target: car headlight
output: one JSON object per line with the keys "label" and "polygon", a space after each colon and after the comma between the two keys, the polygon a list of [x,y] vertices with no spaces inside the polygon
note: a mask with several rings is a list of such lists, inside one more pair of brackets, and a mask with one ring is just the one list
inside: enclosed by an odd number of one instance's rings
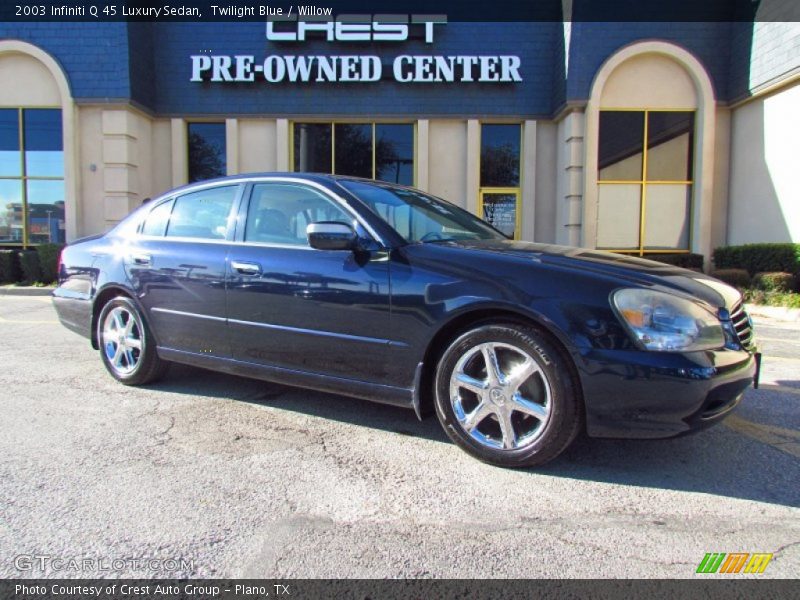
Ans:
{"label": "car headlight", "polygon": [[658,351],[694,351],[721,348],[725,343],[724,333],[718,317],[710,311],[691,301],[666,293],[644,289],[627,288],[618,290],[612,296],[612,304],[620,318],[627,326],[640,346],[647,350]]}

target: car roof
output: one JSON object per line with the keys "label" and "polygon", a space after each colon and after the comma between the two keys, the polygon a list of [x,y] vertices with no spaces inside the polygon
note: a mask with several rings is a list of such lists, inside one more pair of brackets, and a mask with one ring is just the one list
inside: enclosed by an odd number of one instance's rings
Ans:
{"label": "car roof", "polygon": [[183,191],[191,189],[195,187],[204,186],[217,183],[223,184],[228,181],[235,181],[268,177],[288,177],[312,182],[323,183],[331,183],[344,180],[355,181],[360,181],[366,183],[386,183],[389,185],[395,185],[388,182],[377,182],[372,179],[351,176],[322,173],[300,172],[285,172],[273,171],[271,172],[250,172],[231,175],[189,183],[169,190],[165,195],[172,195],[178,191]]}

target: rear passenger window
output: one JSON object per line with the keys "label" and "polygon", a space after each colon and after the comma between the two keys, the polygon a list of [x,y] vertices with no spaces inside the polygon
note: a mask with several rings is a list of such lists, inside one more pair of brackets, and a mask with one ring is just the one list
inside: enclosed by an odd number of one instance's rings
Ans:
{"label": "rear passenger window", "polygon": [[164,236],[169,219],[173,204],[173,199],[160,204],[153,208],[147,217],[142,228],[142,235],[155,236]]}
{"label": "rear passenger window", "polygon": [[238,186],[225,186],[206,189],[178,197],[175,201],[166,232],[166,237],[177,237],[207,239],[225,239],[227,233],[229,218]]}

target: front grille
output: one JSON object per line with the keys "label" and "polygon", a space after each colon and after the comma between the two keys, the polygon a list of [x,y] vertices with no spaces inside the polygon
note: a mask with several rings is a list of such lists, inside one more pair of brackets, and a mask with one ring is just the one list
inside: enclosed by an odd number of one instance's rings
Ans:
{"label": "front grille", "polygon": [[744,303],[740,302],[731,309],[731,321],[739,340],[743,347],[748,348],[752,344],[753,338],[753,334],[752,325],[749,317],[744,309]]}

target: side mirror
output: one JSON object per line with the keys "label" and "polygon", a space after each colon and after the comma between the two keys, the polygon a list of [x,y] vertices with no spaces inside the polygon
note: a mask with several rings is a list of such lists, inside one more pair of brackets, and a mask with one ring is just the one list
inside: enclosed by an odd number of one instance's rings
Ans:
{"label": "side mirror", "polygon": [[358,238],[353,228],[345,223],[337,222],[324,221],[320,222],[311,223],[307,226],[306,231],[309,245],[314,249],[327,250],[354,250],[357,246]]}

